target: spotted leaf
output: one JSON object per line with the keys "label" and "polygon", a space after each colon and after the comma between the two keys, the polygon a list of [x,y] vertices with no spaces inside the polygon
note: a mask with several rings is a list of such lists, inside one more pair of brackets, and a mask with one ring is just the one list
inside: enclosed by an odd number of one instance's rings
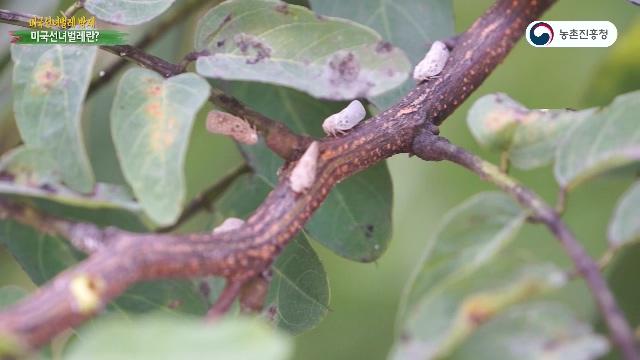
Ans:
{"label": "spotted leaf", "polygon": [[64,46],[58,45],[46,46],[12,45],[11,50],[14,66],[13,80],[14,100],[14,108],[17,124],[24,143],[28,148],[38,148],[47,151],[51,156],[65,184],[76,191],[89,192],[93,187],[95,180],[85,147],[82,131],[81,116],[82,106],[90,80],[90,76],[97,49],[91,46]]}
{"label": "spotted leaf", "polygon": [[185,157],[192,125],[197,112],[207,99],[209,92],[209,85],[205,80],[193,73],[182,74],[167,80],[149,70],[134,68],[125,73],[120,81],[111,112],[111,129],[115,147],[124,175],[147,214],[158,224],[169,224],[176,220],[180,212],[186,196],[184,168]]}
{"label": "spotted leaf", "polygon": [[317,97],[337,100],[378,95],[399,85],[408,77],[410,64],[403,52],[385,41],[373,30],[348,20],[318,16],[304,7],[271,0],[229,0],[215,7],[202,18],[196,31],[195,50],[204,51],[209,55],[199,57],[196,63],[196,70],[205,76],[229,80],[246,80],[264,82],[296,88]]}

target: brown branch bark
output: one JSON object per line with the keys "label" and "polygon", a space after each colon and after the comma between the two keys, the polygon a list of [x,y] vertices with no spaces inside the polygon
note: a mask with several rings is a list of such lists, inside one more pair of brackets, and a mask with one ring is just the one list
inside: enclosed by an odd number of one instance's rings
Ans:
{"label": "brown branch bark", "polygon": [[[461,36],[443,73],[436,79],[420,84],[396,105],[363,123],[344,136],[320,140],[320,154],[315,183],[305,193],[297,194],[290,189],[286,171],[280,182],[242,227],[235,230],[213,234],[168,235],[156,234],[137,234],[120,231],[90,235],[109,240],[83,262],[59,275],[35,293],[0,314],[0,333],[13,338],[22,344],[34,348],[44,344],[61,331],[76,326],[97,313],[108,302],[136,282],[159,278],[213,275],[225,277],[229,283],[243,284],[260,275],[301,228],[326,197],[336,183],[394,154],[411,152],[415,134],[426,125],[439,124],[459,106],[484,80],[504,58],[521,36],[527,24],[539,17],[555,0],[499,0]],[[285,158],[290,158],[303,150],[309,141],[294,134],[281,136],[281,124],[264,118],[224,94],[214,91],[212,100],[236,115],[252,121],[266,136],[273,149]],[[178,67],[130,47],[106,47],[105,49],[116,53],[167,76],[179,73]],[[93,298],[79,297],[72,292],[73,286],[85,284]],[[0,10],[0,21],[15,22],[16,16]],[[561,236],[566,236],[561,228],[551,228]],[[292,145],[278,148],[281,143]]]}
{"label": "brown branch bark", "polygon": [[611,334],[613,341],[620,349],[625,359],[640,359],[636,345],[633,332],[626,319],[619,308],[600,271],[599,265],[589,255],[562,220],[557,212],[535,193],[522,185],[495,166],[438,136],[429,131],[425,131],[415,138],[413,146],[414,154],[426,160],[448,160],[464,167],[478,175],[483,179],[492,183],[511,196],[526,209],[532,212],[533,219],[544,224],[563,246],[566,252],[573,262],[579,274],[584,278],[592,293]]}

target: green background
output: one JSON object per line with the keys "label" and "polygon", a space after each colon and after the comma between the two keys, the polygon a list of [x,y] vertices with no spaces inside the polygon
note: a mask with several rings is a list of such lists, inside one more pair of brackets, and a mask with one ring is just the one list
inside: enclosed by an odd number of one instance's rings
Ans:
{"label": "green background", "polygon": [[[400,295],[431,233],[445,212],[477,192],[494,188],[459,168],[445,163],[428,163],[402,154],[389,160],[394,190],[393,239],[386,253],[374,264],[363,264],[347,261],[314,244],[327,270],[331,288],[331,309],[325,320],[315,329],[298,337],[296,343],[296,359],[384,359],[393,341],[395,315]],[[493,161],[497,161],[497,157],[478,148],[467,129],[465,119],[468,108],[479,96],[497,91],[504,92],[529,108],[582,108],[607,103],[612,94],[593,95],[593,88],[599,85],[594,78],[606,57],[617,48],[569,49],[533,48],[522,39],[513,51],[482,86],[442,126],[441,133],[456,143]],[[605,249],[606,227],[612,210],[618,198],[633,180],[629,177],[610,176],[590,182],[571,193],[565,218],[580,240],[595,258]],[[194,194],[236,165],[240,158],[235,146],[227,139],[206,135],[201,115],[195,126],[187,164],[190,195]],[[549,20],[609,20],[618,27],[620,41],[634,21],[640,22],[640,7],[634,7],[624,0],[599,1],[593,0],[561,0],[542,18]],[[99,180],[121,181],[116,162],[107,150],[112,146],[105,138],[109,126],[97,116],[88,116],[107,112],[111,103],[100,99],[110,99],[109,88],[105,88],[85,108],[86,129],[94,169]],[[640,320],[640,294],[634,286],[633,273],[639,271],[640,250],[631,247],[607,272],[621,304],[635,326]],[[517,240],[521,245],[568,267],[568,260],[555,240],[541,226],[527,225]],[[152,53],[174,61],[188,51],[189,39],[193,24],[170,32],[152,49]],[[535,190],[551,203],[555,202],[556,187],[550,166],[531,172],[514,171],[513,175]],[[566,299],[583,319],[597,321],[588,292],[580,281],[575,282],[554,296]],[[484,0],[456,0],[455,5],[456,31],[464,31],[492,2]],[[0,286],[16,283],[33,289],[32,284],[7,253],[0,247]],[[189,225],[194,229],[202,229],[209,220],[200,218]],[[605,79],[625,69],[611,65]],[[624,88],[640,88],[639,81]],[[186,44],[177,52],[176,43]],[[635,52],[635,58],[640,60],[640,53]]]}

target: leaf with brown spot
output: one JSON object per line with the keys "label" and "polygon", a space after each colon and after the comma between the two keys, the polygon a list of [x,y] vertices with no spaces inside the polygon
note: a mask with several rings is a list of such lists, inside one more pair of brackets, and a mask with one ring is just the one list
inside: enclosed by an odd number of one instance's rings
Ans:
{"label": "leaf with brown spot", "polygon": [[[412,65],[416,65],[424,56],[431,43],[436,40],[443,40],[454,34],[454,18],[452,0],[403,0],[379,1],[310,0],[312,9],[322,15],[346,18],[369,27],[378,32],[385,41],[380,42],[376,45],[375,52],[384,54],[394,45],[404,50]],[[385,109],[394,104],[415,87],[415,82],[410,76],[402,85],[375,97],[369,99],[381,110]]]}
{"label": "leaf with brown spot", "polygon": [[390,45],[384,47],[384,51],[380,51],[381,37],[373,30],[348,20],[327,17],[320,19],[305,7],[267,0],[229,0],[215,7],[202,17],[196,31],[195,50],[207,50],[211,55],[199,57],[196,63],[196,72],[209,77],[228,80],[243,80],[263,82],[291,87],[308,93],[315,97],[338,100],[379,95],[400,85],[408,76],[410,63],[402,51]]}
{"label": "leaf with brown spot", "polygon": [[115,147],[124,175],[143,208],[153,221],[162,225],[170,224],[176,220],[182,208],[186,195],[184,169],[184,163],[192,125],[196,114],[209,95],[209,84],[196,74],[188,73],[167,79],[149,70],[135,68],[126,72],[120,81],[111,112],[111,129]]}
{"label": "leaf with brown spot", "polygon": [[413,303],[409,304],[402,328],[405,338],[397,341],[394,348],[392,358],[398,359],[419,358],[438,358],[448,355],[467,338],[489,321],[514,304],[522,302],[540,294],[564,285],[567,279],[561,269],[549,264],[535,264],[526,256],[520,256],[507,252],[476,272],[438,283]]}
{"label": "leaf with brown spot", "polygon": [[515,236],[525,221],[527,214],[507,195],[495,192],[480,193],[454,209],[447,214],[428,245],[426,254],[416,270],[403,299],[398,318],[400,337],[397,341],[394,350],[394,358],[431,358],[447,354],[481,325],[510,304],[524,300],[545,290],[564,284],[565,280],[561,272],[551,265],[539,265],[518,254],[505,253],[504,249],[512,243]]}
{"label": "leaf with brown spot", "polygon": [[554,160],[556,148],[571,127],[593,114],[596,109],[588,109],[577,111],[563,109],[553,110],[546,110],[528,109],[505,94],[497,93],[484,96],[475,102],[469,111],[467,118],[467,122],[472,134],[481,145],[492,150],[508,152],[510,162],[516,167],[527,170],[547,165]]}
{"label": "leaf with brown spot", "polygon": [[27,148],[44,150],[49,153],[64,183],[69,187],[77,191],[86,193],[92,190],[95,180],[85,147],[82,131],[81,115],[83,102],[85,97],[97,48],[89,46],[62,46],[58,45],[44,46],[12,45],[11,50],[14,67],[13,79],[14,105],[16,120],[22,138]]}
{"label": "leaf with brown spot", "polygon": [[607,339],[603,336],[596,334],[588,323],[581,322],[570,308],[560,303],[550,302],[534,302],[515,306],[496,317],[480,328],[463,344],[452,354],[450,358],[461,360],[528,360],[551,359],[575,359],[586,360],[597,359],[607,353],[609,346]]}

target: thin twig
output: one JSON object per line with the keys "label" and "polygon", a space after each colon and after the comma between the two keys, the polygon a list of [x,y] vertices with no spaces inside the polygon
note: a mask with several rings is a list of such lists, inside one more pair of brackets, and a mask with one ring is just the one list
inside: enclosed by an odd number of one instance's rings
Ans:
{"label": "thin twig", "polygon": [[228,311],[239,294],[242,288],[246,281],[233,281],[229,280],[225,286],[222,292],[216,301],[210,309],[207,314],[207,319],[210,321],[215,321]]}
{"label": "thin twig", "polygon": [[627,360],[636,360],[640,358],[634,339],[633,331],[619,308],[600,271],[598,264],[593,260],[564,223],[555,210],[548,205],[536,194],[499,170],[496,166],[476,156],[436,135],[429,131],[423,131],[414,141],[413,150],[416,155],[427,160],[447,160],[465,167],[510,195],[526,209],[530,211],[537,220],[545,224],[550,231],[559,241],[573,262],[576,269],[585,280],[595,299],[602,315],[608,327],[614,342],[620,349]]}
{"label": "thin twig", "polygon": [[175,223],[171,225],[157,229],[157,233],[170,232],[176,229],[201,210],[205,209],[210,210],[211,204],[229,188],[233,183],[237,179],[244,174],[251,172],[251,169],[248,164],[244,163],[204,191],[195,197],[185,208]]}
{"label": "thin twig", "polygon": [[[205,5],[216,5],[219,1],[212,2],[207,0],[194,0],[188,2],[176,11],[172,13],[149,29],[142,38],[139,39],[133,46],[139,49],[145,49],[167,33],[170,28],[187,20],[193,14],[201,9]],[[120,58],[107,68],[100,72],[100,76],[94,79],[91,83],[88,92],[88,96],[96,92],[106,84],[129,63],[125,58]]]}

